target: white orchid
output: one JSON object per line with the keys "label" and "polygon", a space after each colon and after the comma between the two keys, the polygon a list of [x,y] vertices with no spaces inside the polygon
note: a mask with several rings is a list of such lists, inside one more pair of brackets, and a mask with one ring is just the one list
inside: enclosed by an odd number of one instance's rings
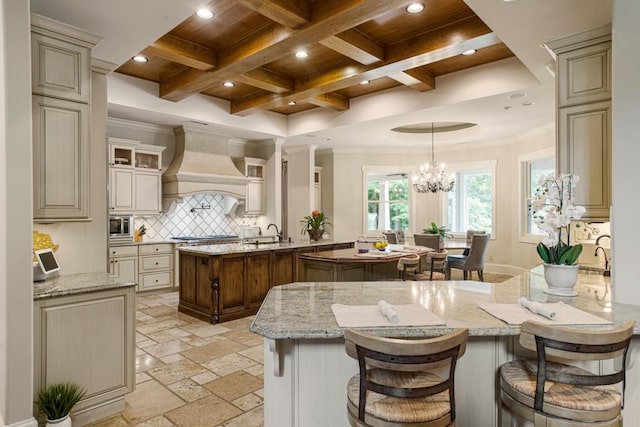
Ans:
{"label": "white orchid", "polygon": [[[533,213],[533,219],[540,230],[544,231],[547,235],[537,248],[539,254],[544,262],[554,264],[574,264],[583,249],[581,244],[571,246],[569,241],[571,221],[580,219],[585,212],[585,207],[574,205],[574,191],[579,179],[578,175],[564,174],[559,176],[549,175],[541,177],[538,182],[538,187],[531,201],[531,209]],[[566,234],[566,244],[563,238],[563,234]]]}

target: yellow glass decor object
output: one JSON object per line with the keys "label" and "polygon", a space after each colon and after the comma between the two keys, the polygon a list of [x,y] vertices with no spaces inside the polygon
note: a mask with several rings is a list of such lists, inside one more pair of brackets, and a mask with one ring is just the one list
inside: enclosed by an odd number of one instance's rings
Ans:
{"label": "yellow glass decor object", "polygon": [[[41,233],[34,229],[33,234],[33,250],[34,252],[38,250],[47,249],[52,249],[54,252],[58,250],[59,245],[54,244],[50,236],[45,233]],[[38,262],[34,255],[33,262]]]}

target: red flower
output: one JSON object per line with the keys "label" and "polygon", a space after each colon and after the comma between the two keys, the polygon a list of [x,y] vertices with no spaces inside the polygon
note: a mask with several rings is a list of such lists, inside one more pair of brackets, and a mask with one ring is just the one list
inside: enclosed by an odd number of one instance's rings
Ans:
{"label": "red flower", "polygon": [[315,209],[317,210],[313,210],[312,212],[312,216],[314,217],[317,217],[319,214],[320,213],[319,210]]}

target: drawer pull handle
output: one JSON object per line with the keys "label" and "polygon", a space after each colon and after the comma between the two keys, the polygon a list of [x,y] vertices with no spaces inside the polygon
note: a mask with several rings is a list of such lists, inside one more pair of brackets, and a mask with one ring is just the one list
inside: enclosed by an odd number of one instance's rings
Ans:
{"label": "drawer pull handle", "polygon": [[156,252],[159,251],[159,248],[156,248],[155,250]]}
{"label": "drawer pull handle", "polygon": [[158,283],[158,279],[156,279],[155,282]]}
{"label": "drawer pull handle", "polygon": [[156,261],[155,265],[159,265],[158,261],[157,263]]}

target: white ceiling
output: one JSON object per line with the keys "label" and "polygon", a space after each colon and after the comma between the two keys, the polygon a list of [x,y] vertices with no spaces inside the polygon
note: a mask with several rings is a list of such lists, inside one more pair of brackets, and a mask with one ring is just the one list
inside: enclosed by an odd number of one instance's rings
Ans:
{"label": "white ceiling", "polygon": [[[554,119],[554,98],[553,75],[547,70],[552,59],[540,45],[561,36],[595,28],[611,22],[613,0],[464,0],[505,43],[516,55],[519,60],[512,59],[436,78],[436,90],[422,93],[403,87],[355,99],[347,112],[335,112],[317,109],[286,117],[273,113],[242,117],[228,115],[225,101],[210,102],[212,109],[202,108],[203,100],[174,103],[157,99],[157,88],[147,82],[138,82],[150,95],[148,100],[138,98],[126,100],[109,92],[109,112],[111,116],[157,124],[176,125],[192,120],[208,123],[211,129],[222,134],[245,139],[285,138],[285,146],[315,143],[319,148],[353,146],[411,146],[424,143],[424,136],[393,133],[391,128],[412,123],[436,121],[463,121],[477,123],[473,128],[436,136],[439,144],[455,144],[492,141],[510,137],[552,123]],[[32,11],[87,30],[105,38],[94,50],[94,57],[120,65],[208,2],[203,0],[31,0]],[[527,93],[523,98],[509,99],[508,94]],[[534,102],[529,106],[523,106],[522,102]],[[137,84],[134,78],[126,84]]]}

